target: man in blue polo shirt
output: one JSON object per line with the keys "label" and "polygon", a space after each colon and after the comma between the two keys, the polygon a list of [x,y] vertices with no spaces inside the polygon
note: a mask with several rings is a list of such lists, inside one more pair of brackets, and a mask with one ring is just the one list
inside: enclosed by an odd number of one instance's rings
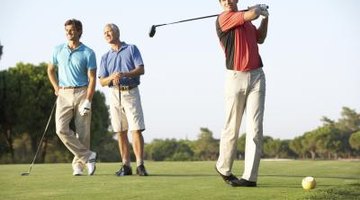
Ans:
{"label": "man in blue polo shirt", "polygon": [[[70,19],[65,22],[65,31],[68,42],[55,47],[52,57],[47,70],[48,76],[57,97],[56,116],[56,133],[67,148],[74,156],[72,164],[74,176],[82,175],[86,164],[89,175],[93,175],[97,166],[95,166],[97,154],[89,150],[90,146],[91,101],[95,90],[96,78],[96,59],[94,51],[80,42],[80,38],[82,34],[82,23],[75,19]],[[76,133],[69,127],[70,121],[74,118]]]}
{"label": "man in blue polo shirt", "polygon": [[149,174],[145,171],[143,156],[144,158],[144,141],[142,133],[145,129],[144,119],[143,114],[138,86],[140,83],[140,76],[144,74],[144,66],[141,55],[137,47],[120,41],[120,32],[118,27],[114,24],[107,24],[104,29],[104,38],[110,45],[111,49],[102,57],[100,66],[99,75],[101,85],[111,87],[110,102],[110,111],[112,128],[115,133],[118,133],[118,140],[122,164],[120,170],[115,173],[118,176],[132,175],[132,170],[130,164],[130,157],[129,142],[127,134],[129,130],[132,134],[132,141],[137,164],[136,173],[141,176],[146,176]]}

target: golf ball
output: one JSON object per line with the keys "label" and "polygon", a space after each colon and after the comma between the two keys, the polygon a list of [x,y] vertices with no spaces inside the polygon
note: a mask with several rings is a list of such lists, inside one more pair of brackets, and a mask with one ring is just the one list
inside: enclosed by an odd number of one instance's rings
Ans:
{"label": "golf ball", "polygon": [[309,176],[302,179],[302,185],[303,189],[308,190],[314,189],[316,186],[316,182],[314,177],[311,177]]}

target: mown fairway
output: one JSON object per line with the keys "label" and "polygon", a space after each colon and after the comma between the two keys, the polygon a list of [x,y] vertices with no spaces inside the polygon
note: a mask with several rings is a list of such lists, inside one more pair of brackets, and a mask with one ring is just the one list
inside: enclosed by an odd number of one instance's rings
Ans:
{"label": "mown fairway", "polygon": [[[37,199],[87,199],[144,199],[148,200],[171,199],[214,199],[218,200],[231,199],[360,199],[360,161],[267,161],[263,160],[260,169],[260,175],[257,188],[233,188],[225,184],[214,170],[214,162],[145,162],[150,176],[146,177],[139,177],[135,175],[128,177],[117,177],[112,174],[119,168],[119,163],[98,163],[96,174],[92,176],[72,177],[71,164],[35,164],[30,176],[19,176],[28,170],[29,164],[21,165],[0,165],[0,199]],[[317,187],[313,190],[306,192],[301,187],[301,179],[306,176],[314,176],[317,181]],[[237,161],[234,165],[234,173],[239,176],[243,166],[243,161]],[[135,171],[133,162],[133,173]]]}

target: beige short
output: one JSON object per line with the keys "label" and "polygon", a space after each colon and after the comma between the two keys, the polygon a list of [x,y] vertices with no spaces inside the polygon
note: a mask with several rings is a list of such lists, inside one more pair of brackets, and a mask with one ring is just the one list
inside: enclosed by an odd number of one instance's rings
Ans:
{"label": "beige short", "polygon": [[110,97],[110,109],[111,121],[112,127],[114,132],[126,131],[126,130],[130,131],[141,130],[141,131],[145,130],[145,126],[143,112],[141,104],[140,92],[138,87],[137,87],[130,90],[120,91],[121,95],[121,105],[119,99],[119,88],[111,88]]}

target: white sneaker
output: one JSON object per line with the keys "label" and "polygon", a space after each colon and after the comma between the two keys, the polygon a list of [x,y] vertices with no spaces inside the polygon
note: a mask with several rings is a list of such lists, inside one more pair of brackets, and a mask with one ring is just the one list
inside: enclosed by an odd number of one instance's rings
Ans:
{"label": "white sneaker", "polygon": [[94,152],[93,151],[89,157],[87,164],[88,171],[88,175],[90,175],[90,176],[94,174],[96,169],[96,162],[97,154]]}
{"label": "white sneaker", "polygon": [[73,176],[81,176],[83,173],[83,168],[79,165],[81,164],[77,164],[73,166]]}

